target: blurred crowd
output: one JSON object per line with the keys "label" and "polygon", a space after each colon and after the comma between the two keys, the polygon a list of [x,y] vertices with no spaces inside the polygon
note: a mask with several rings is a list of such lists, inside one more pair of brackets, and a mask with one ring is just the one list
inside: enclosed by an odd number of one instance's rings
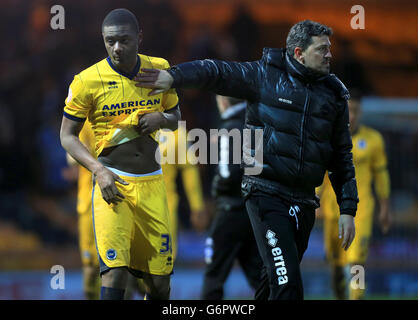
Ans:
{"label": "blurred crowd", "polygon": [[[6,226],[34,234],[45,245],[76,244],[75,183],[74,174],[68,166],[65,153],[60,144],[59,133],[64,103],[73,76],[85,68],[106,57],[106,53],[101,36],[101,23],[106,14],[111,10],[118,7],[128,8],[137,15],[144,32],[144,39],[140,52],[148,55],[165,57],[172,65],[193,59],[216,58],[232,60],[254,60],[260,58],[264,44],[260,41],[263,28],[244,6],[238,6],[233,16],[222,31],[214,30],[210,25],[202,24],[191,33],[173,2],[156,0],[129,1],[121,0],[117,2],[107,0],[71,1],[60,1],[65,9],[65,30],[52,30],[50,26],[50,8],[57,3],[47,0],[34,1],[12,0],[1,0],[0,5],[0,28],[4,45],[0,53],[0,207],[0,225]],[[196,90],[179,91],[183,119],[187,121],[187,129],[197,128],[216,128],[218,119],[214,95]],[[336,37],[333,41],[339,50],[333,63],[334,70],[343,81],[360,88],[367,94],[375,94],[373,84],[367,80],[363,65],[350,50],[350,44],[347,40]],[[205,193],[208,194],[212,170],[211,166],[202,166],[201,170]],[[287,32],[291,25],[283,24],[278,26],[277,46],[284,46]]]}

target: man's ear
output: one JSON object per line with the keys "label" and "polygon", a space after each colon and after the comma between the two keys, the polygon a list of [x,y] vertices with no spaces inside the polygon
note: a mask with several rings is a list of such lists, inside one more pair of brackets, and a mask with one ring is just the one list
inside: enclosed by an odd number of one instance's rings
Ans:
{"label": "man's ear", "polygon": [[294,50],[294,58],[301,63],[304,64],[305,61],[303,51],[302,53],[302,48],[298,47],[297,46]]}

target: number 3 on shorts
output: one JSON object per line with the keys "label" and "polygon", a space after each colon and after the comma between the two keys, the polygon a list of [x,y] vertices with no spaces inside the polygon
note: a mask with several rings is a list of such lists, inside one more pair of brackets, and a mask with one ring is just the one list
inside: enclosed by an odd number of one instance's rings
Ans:
{"label": "number 3 on shorts", "polygon": [[167,253],[169,250],[171,253],[171,249],[170,236],[169,234],[162,234],[161,236],[163,240],[162,244],[162,249],[160,249],[160,253]]}

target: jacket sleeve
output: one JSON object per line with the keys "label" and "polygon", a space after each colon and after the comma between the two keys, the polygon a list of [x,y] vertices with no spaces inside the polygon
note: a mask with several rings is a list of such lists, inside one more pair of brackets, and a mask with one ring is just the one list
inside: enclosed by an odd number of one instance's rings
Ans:
{"label": "jacket sleeve", "polygon": [[347,103],[345,100],[338,113],[338,117],[334,129],[334,134],[332,139],[333,155],[328,174],[333,188],[336,195],[337,201],[340,207],[340,214],[349,214],[355,216],[357,209],[358,198],[357,187],[355,176],[355,169],[353,164],[352,149],[352,142],[349,130],[348,109]]}
{"label": "jacket sleeve", "polygon": [[196,88],[205,89],[221,95],[234,97],[252,101],[257,100],[260,91],[258,91],[261,66],[261,61],[247,62],[233,62],[207,59],[205,60],[198,60],[184,63],[171,67],[168,71],[174,79],[173,88]]}
{"label": "jacket sleeve", "polygon": [[333,134],[331,142],[333,150],[333,154],[328,174],[340,208],[340,214],[348,214],[355,216],[357,209],[358,198],[357,185],[355,177],[355,169],[353,164],[352,147],[352,141],[349,129],[349,114],[347,100],[349,97],[349,93],[342,83],[335,77],[334,88],[338,95],[339,101],[337,107],[337,118],[334,124]]}

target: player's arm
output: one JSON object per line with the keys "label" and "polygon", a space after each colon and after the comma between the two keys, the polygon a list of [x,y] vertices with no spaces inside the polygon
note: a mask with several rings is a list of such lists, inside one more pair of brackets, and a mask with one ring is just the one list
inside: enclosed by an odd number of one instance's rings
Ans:
{"label": "player's arm", "polygon": [[190,219],[194,228],[198,231],[204,231],[208,225],[209,219],[204,209],[204,204],[202,188],[200,176],[199,167],[189,163],[180,166],[183,184],[186,195],[189,205],[191,213]]}
{"label": "player's arm", "polygon": [[72,120],[63,115],[60,133],[61,144],[68,154],[80,164],[92,172],[101,189],[104,200],[108,203],[119,203],[123,197],[118,190],[115,184],[115,180],[123,184],[129,184],[106,168],[92,156],[90,152],[80,140],[79,138],[79,134],[83,126],[83,122]]}
{"label": "player's arm", "polygon": [[60,137],[62,146],[67,152],[70,157],[85,167],[92,172],[97,171],[102,165],[93,157],[89,151],[79,139],[79,134],[83,126],[84,122],[75,121],[63,116],[61,126]]}
{"label": "player's arm", "polygon": [[62,120],[60,134],[61,144],[70,156],[92,173],[101,190],[103,199],[108,203],[118,203],[123,196],[119,192],[115,184],[115,180],[123,184],[129,184],[106,168],[95,158],[84,144],[80,140],[79,135],[93,104],[92,98],[89,90],[80,73],[74,79],[70,85],[68,96],[65,101],[64,114]]}
{"label": "player's arm", "polygon": [[377,197],[379,202],[379,212],[378,219],[382,229],[384,233],[388,232],[391,225],[392,219],[389,208],[390,184],[390,180],[389,173],[387,167],[387,160],[383,138],[378,134],[377,139],[376,148],[373,153],[372,165],[374,184],[376,192]]}
{"label": "player's arm", "polygon": [[387,233],[389,230],[392,223],[392,217],[390,213],[389,199],[387,198],[380,198],[379,201],[379,207],[380,209],[378,217],[379,222],[383,233]]}
{"label": "player's arm", "polygon": [[258,99],[258,86],[261,75],[261,71],[260,62],[233,62],[207,59],[183,63],[172,67],[168,70],[144,69],[135,78],[138,87],[153,88],[149,95],[157,94],[163,92],[171,88],[196,88],[205,89],[221,95],[234,97],[252,101]]}

